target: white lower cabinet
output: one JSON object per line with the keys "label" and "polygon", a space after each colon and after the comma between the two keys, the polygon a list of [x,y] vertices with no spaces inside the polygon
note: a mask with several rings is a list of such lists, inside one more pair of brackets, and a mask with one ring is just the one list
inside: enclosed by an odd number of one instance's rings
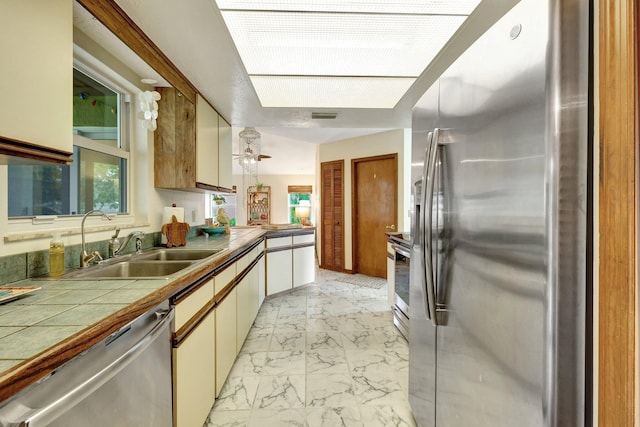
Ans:
{"label": "white lower cabinet", "polygon": [[237,287],[237,326],[236,349],[239,352],[245,340],[254,320],[255,316],[253,316],[254,306],[254,299],[251,280],[251,274],[247,274]]}
{"label": "white lower cabinet", "polygon": [[258,301],[258,308],[260,308],[265,298],[266,294],[266,284],[265,257],[263,256],[258,262],[256,266],[257,270],[256,272],[258,277],[258,290],[259,294]]}
{"label": "white lower cabinet", "polygon": [[226,379],[234,363],[237,353],[237,288],[232,290],[218,306],[215,311],[216,315],[215,342],[216,350],[216,358],[215,362],[216,370],[216,379],[215,396],[218,397]]}
{"label": "white lower cabinet", "polygon": [[203,425],[209,413],[215,398],[215,314],[212,310],[201,322],[173,351],[174,397],[174,419],[176,427],[189,427]]}
{"label": "white lower cabinet", "polygon": [[272,295],[292,288],[292,269],[293,271],[292,249],[289,249],[272,252],[267,252],[266,257],[267,269],[266,267],[267,289],[267,295]]}
{"label": "white lower cabinet", "polygon": [[315,235],[312,233],[282,237],[271,238],[266,240],[266,285],[267,295],[272,295],[276,293],[288,290],[315,281]]}
{"label": "white lower cabinet", "polygon": [[[173,349],[174,415],[174,427],[190,427],[203,425],[215,400],[219,395],[258,312],[265,295],[265,260],[262,256],[249,271],[245,271],[263,251],[265,245],[261,244],[221,271],[217,272],[214,278],[192,290],[175,304],[176,315],[174,323],[174,333],[178,342]],[[221,297],[224,292],[226,296],[213,307],[215,301]],[[240,276],[246,272],[242,280],[233,287]],[[206,311],[205,306],[212,311],[202,316]]]}
{"label": "white lower cabinet", "polygon": [[300,248],[295,248],[293,251],[293,286],[295,287],[306,284],[311,283],[315,280],[315,246],[307,246]]}

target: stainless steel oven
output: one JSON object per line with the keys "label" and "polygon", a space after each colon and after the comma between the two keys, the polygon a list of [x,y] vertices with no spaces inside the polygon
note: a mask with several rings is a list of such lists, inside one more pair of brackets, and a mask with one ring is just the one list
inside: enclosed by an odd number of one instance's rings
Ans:
{"label": "stainless steel oven", "polygon": [[391,243],[394,250],[394,262],[395,290],[393,310],[394,312],[394,323],[407,340],[409,336],[409,296],[410,274],[410,251],[409,242],[399,242],[394,239]]}

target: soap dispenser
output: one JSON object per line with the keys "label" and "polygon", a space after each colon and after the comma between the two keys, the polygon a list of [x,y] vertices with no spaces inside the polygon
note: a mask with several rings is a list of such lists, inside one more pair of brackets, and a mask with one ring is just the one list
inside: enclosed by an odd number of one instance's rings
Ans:
{"label": "soap dispenser", "polygon": [[51,277],[62,276],[65,272],[65,252],[64,243],[62,240],[60,233],[55,233],[54,238],[50,241],[49,256],[49,274]]}

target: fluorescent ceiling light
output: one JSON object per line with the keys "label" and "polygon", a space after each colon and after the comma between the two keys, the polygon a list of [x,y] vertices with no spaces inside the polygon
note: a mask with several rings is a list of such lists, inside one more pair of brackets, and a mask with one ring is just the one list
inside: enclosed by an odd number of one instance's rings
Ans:
{"label": "fluorescent ceiling light", "polygon": [[368,13],[415,14],[460,14],[467,15],[471,13],[480,2],[480,0],[332,0],[299,1],[281,0],[215,0],[221,10],[227,9],[246,10],[314,11],[319,12],[345,12]]}
{"label": "fluorescent ceiling light", "polygon": [[385,76],[417,77],[463,22],[465,17],[455,16],[323,14],[259,12],[222,12],[225,21],[249,75]]}
{"label": "fluorescent ceiling light", "polygon": [[331,108],[393,108],[415,80],[425,69],[481,0],[215,0],[262,105],[266,107]]}
{"label": "fluorescent ceiling light", "polygon": [[279,76],[250,76],[251,80],[263,107],[289,107],[294,106],[302,108],[393,108],[415,80],[414,78],[360,78],[338,77],[301,77]]}

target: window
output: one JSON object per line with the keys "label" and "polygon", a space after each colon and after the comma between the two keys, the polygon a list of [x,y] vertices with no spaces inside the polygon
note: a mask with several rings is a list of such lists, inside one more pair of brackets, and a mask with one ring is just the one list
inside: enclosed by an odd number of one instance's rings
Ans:
{"label": "window", "polygon": [[301,224],[310,222],[312,210],[311,199],[312,186],[288,186],[289,199],[289,203],[288,207],[289,211],[289,223],[296,224]]}
{"label": "window", "polygon": [[224,209],[224,212],[230,220],[230,225],[235,226],[236,222],[237,194],[230,194],[212,193],[208,199],[209,209],[206,210],[210,213],[210,217],[215,220],[220,209]]}
{"label": "window", "polygon": [[81,215],[93,209],[99,209],[108,213],[123,213],[127,211],[127,172],[129,156],[126,127],[128,112],[128,105],[124,100],[124,94],[117,91],[74,68],[73,77],[73,129],[74,139],[73,162],[70,166],[47,165],[8,165],[8,195],[9,217],[17,217],[43,215]]}

